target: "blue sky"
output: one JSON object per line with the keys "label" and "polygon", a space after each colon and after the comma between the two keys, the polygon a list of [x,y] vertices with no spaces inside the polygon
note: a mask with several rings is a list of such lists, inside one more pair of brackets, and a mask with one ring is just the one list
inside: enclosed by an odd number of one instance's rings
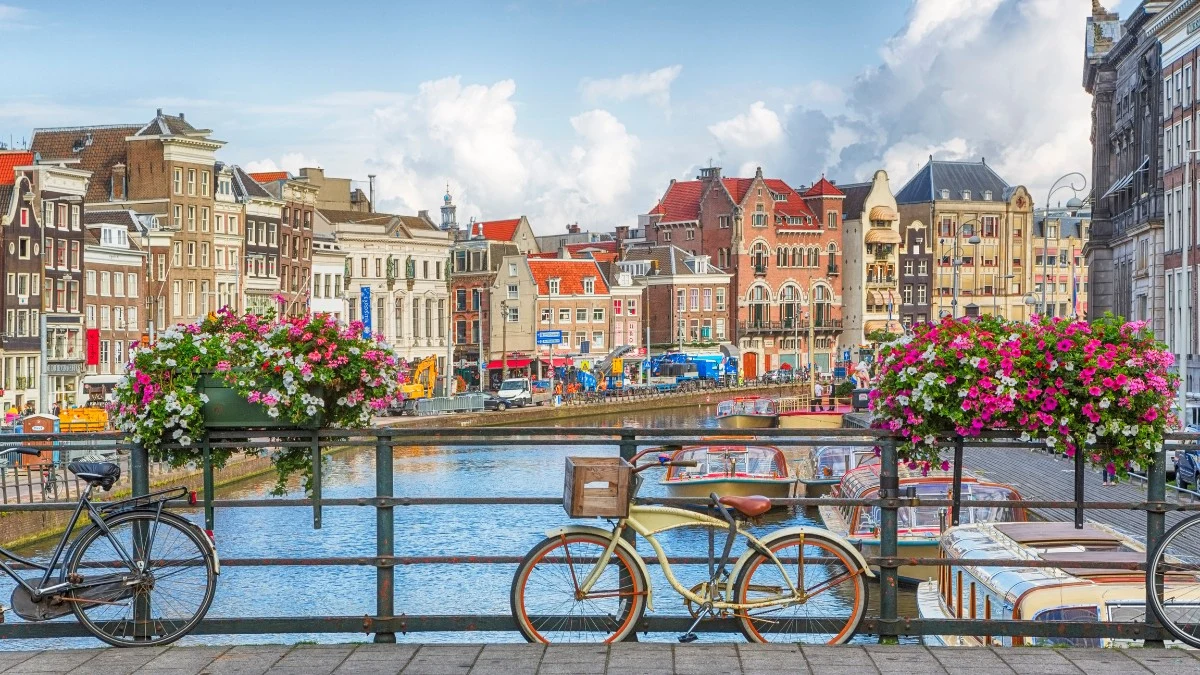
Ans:
{"label": "blue sky", "polygon": [[379,174],[380,206],[400,211],[435,208],[448,181],[465,217],[498,218],[523,213],[544,233],[574,221],[598,230],[633,221],[650,207],[671,178],[688,179],[711,158],[730,174],[750,172],[757,166],[798,186],[826,173],[846,183],[888,168],[896,190],[929,153],[952,159],[986,157],[1011,181],[1037,188],[1086,161],[1088,99],[1078,85],[1086,0],[868,0],[733,3],[560,0],[455,3],[262,1],[225,8],[173,3],[0,0],[0,39],[9,44],[61,35],[27,61],[9,60],[18,88],[0,102],[0,139],[20,142],[34,127],[145,121],[160,107],[179,113],[228,142],[220,158],[259,169],[318,164],[339,175]]}

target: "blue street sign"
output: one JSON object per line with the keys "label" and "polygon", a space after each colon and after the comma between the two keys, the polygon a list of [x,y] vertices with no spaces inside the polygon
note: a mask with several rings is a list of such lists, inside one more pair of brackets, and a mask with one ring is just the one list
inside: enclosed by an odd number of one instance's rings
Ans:
{"label": "blue street sign", "polygon": [[363,324],[363,333],[364,337],[369,337],[372,331],[372,315],[371,288],[368,286],[360,286],[360,308],[361,320]]}
{"label": "blue street sign", "polygon": [[847,349],[843,351],[842,360],[847,362],[850,361],[850,351],[851,350]]}
{"label": "blue street sign", "polygon": [[558,345],[563,343],[563,331],[559,330],[540,330],[536,332],[536,343],[539,345]]}

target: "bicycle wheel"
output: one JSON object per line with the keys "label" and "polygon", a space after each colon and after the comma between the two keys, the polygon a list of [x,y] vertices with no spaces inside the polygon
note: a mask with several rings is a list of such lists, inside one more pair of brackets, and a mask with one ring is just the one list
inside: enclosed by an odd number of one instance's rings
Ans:
{"label": "bicycle wheel", "polygon": [[[1155,588],[1154,592],[1150,593],[1153,609],[1163,626],[1179,640],[1194,648],[1200,648],[1200,514],[1183,520],[1167,531],[1156,549],[1148,567],[1146,580],[1147,586]],[[1160,573],[1166,577],[1163,587],[1157,587],[1154,581]]]}
{"label": "bicycle wheel", "polygon": [[[783,538],[769,543],[769,549],[781,563],[783,569],[767,556],[755,550],[735,580],[734,597],[739,605],[777,600],[777,605],[737,611],[741,631],[751,642],[769,642],[823,644],[843,644],[853,636],[866,611],[868,592],[863,573],[853,555],[837,542],[818,535],[808,534]],[[784,574],[801,595],[792,594]]]}
{"label": "bicycle wheel", "polygon": [[[212,601],[216,586],[216,560],[204,533],[185,519],[169,513],[158,515],[149,511],[133,511],[106,518],[111,537],[93,525],[78,538],[64,568],[64,578],[78,584],[100,583],[73,591],[73,610],[81,624],[98,638],[115,646],[142,646],[168,644],[187,634],[204,616]],[[140,573],[132,572],[123,560],[126,556],[140,568]]]}
{"label": "bicycle wheel", "polygon": [[570,533],[545,539],[530,551],[517,569],[511,589],[511,608],[519,629],[527,641],[546,643],[571,642],[617,642],[633,632],[645,609],[649,584],[629,554],[618,546],[591,592],[581,598],[577,591],[609,544],[608,538],[588,533]]}

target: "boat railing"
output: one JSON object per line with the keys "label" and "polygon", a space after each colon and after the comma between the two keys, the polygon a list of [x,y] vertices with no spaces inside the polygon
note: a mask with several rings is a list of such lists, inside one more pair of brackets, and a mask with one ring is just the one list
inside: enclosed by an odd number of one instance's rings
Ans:
{"label": "boat railing", "polygon": [[[197,626],[197,634],[372,634],[377,642],[394,642],[398,633],[478,631],[516,632],[512,615],[478,607],[478,585],[466,584],[440,598],[437,611],[422,611],[428,595],[418,567],[432,565],[515,566],[526,551],[464,547],[462,537],[429,535],[419,553],[397,554],[397,510],[416,511],[436,523],[440,510],[454,508],[493,531],[497,525],[493,506],[533,510],[562,505],[562,495],[499,495],[428,495],[423,475],[396,472],[397,461],[438,448],[549,446],[568,451],[579,446],[594,455],[598,446],[607,446],[613,455],[629,459],[646,447],[695,445],[714,433],[712,428],[635,429],[631,428],[482,428],[423,425],[419,428],[289,430],[235,429],[208,432],[194,447],[202,478],[195,483],[203,496],[198,508],[184,500],[168,503],[170,509],[200,508],[193,516],[215,535],[225,568],[374,569],[373,599],[361,598],[367,612],[332,616],[316,607],[311,614],[297,615],[286,605],[288,573],[278,575],[279,589],[263,588],[250,615],[208,617]],[[778,499],[777,504],[800,508],[820,505],[879,507],[879,552],[867,560],[879,569],[878,604],[861,623],[860,632],[890,643],[901,636],[944,635],[1067,638],[1136,638],[1158,646],[1167,636],[1152,614],[1120,622],[1040,621],[966,617],[922,619],[901,608],[897,570],[903,566],[973,566],[1142,570],[1146,562],[1026,559],[1016,556],[977,558],[911,558],[898,555],[898,510],[919,506],[946,509],[952,524],[962,508],[1001,507],[1074,510],[1076,526],[1082,527],[1085,511],[1132,511],[1144,513],[1146,550],[1154,550],[1166,526],[1186,513],[1200,511],[1200,503],[1166,500],[1165,458],[1161,450],[1149,471],[1146,498],[1138,502],[1084,501],[1082,453],[1075,460],[1076,494],[1059,499],[985,500],[962,494],[960,481],[947,497],[920,497],[900,491],[897,438],[879,429],[722,429],[721,445],[770,446],[794,450],[834,444],[880,450],[880,494],[866,499],[830,497]],[[212,449],[273,450],[303,447],[312,453],[315,468],[307,496],[214,499],[214,467],[209,459]],[[239,550],[236,509],[287,509],[272,518],[293,518],[310,509],[313,528],[320,530],[325,511],[337,508],[339,524],[357,516],[372,523],[374,534],[370,553],[335,548],[346,537],[336,536],[315,554],[297,555],[295,541],[281,537],[249,556]],[[324,495],[322,461],[326,453],[357,449],[373,451],[375,488],[367,494]],[[111,433],[71,435],[128,452],[133,496],[150,492],[150,462],[146,450]],[[1011,452],[1023,457],[1046,446],[997,433],[974,439],[948,439],[941,444],[961,460],[961,448],[986,448],[988,452]],[[0,623],[0,640],[75,637],[87,634],[74,622],[31,623],[12,621]],[[59,515],[44,513],[72,509],[67,503],[0,504],[6,535]],[[638,632],[681,633],[693,624],[690,614],[668,610],[647,615],[637,627]],[[729,633],[739,630],[736,620],[724,618],[701,623],[698,631]],[[1166,445],[1172,449],[1200,447],[1200,434],[1170,434]],[[58,435],[19,435],[5,437],[16,445],[53,442]],[[525,541],[531,533],[527,520],[513,518],[511,541]],[[706,566],[708,559],[703,554],[671,560],[680,565]],[[694,504],[693,499],[640,498],[641,503]],[[220,593],[237,593],[233,586]]]}

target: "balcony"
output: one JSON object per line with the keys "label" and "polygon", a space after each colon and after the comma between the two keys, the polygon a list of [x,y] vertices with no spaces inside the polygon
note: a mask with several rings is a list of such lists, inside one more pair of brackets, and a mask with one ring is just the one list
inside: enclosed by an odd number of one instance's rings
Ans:
{"label": "balcony", "polygon": [[835,263],[830,263],[827,268],[827,275],[831,276],[835,276],[839,274],[839,266]]}
{"label": "balcony", "polygon": [[764,264],[753,265],[753,271],[755,276],[766,276],[767,272],[767,266]]}
{"label": "balcony", "polygon": [[[809,329],[809,323],[805,320],[796,321],[785,319],[781,321],[740,321],[738,325],[740,335],[757,335],[780,334],[786,335],[799,334],[806,334]],[[841,318],[820,318],[813,325],[813,330],[818,332],[841,331],[843,323]]]}
{"label": "balcony", "polygon": [[898,279],[895,275],[875,276],[869,274],[865,282],[869,286],[893,286],[897,283]]}

